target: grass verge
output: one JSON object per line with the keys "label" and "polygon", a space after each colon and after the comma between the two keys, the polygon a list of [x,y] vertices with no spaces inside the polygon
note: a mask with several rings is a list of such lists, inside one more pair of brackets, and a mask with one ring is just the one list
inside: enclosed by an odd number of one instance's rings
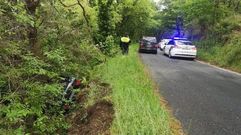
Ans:
{"label": "grass verge", "polygon": [[241,62],[240,64],[241,56],[241,47],[238,45],[226,45],[224,46],[218,46],[210,47],[207,49],[201,49],[203,48],[198,49],[198,58],[199,60],[207,62],[213,65],[215,65],[223,68],[232,70],[233,71],[241,73]]}
{"label": "grass verge", "polygon": [[241,73],[241,45],[240,47],[241,41],[241,15],[235,15],[234,13],[234,15],[227,18],[223,20],[219,23],[215,29],[220,32],[216,36],[211,38],[202,40],[197,42],[198,48],[198,59],[223,68],[232,70]]}
{"label": "grass verge", "polygon": [[145,73],[145,69],[143,65],[138,57],[136,45],[129,48],[131,53],[127,56],[120,56],[110,59],[106,64],[101,67],[102,75],[102,79],[111,84],[112,88],[112,97],[114,105],[115,113],[115,118],[112,125],[111,130],[112,134],[124,134],[137,135],[135,134],[144,135],[169,135],[173,134],[170,124],[170,119],[169,114],[164,107],[160,106],[160,97],[155,94],[154,90],[155,88],[152,81],[149,76]]}

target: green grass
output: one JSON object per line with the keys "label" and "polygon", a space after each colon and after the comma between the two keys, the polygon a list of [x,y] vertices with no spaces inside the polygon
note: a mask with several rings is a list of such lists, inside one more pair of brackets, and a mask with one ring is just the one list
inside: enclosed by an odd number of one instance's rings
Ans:
{"label": "green grass", "polygon": [[223,46],[221,46],[209,45],[211,46],[207,49],[199,48],[198,51],[198,59],[205,61],[218,66],[236,71],[241,73],[241,62],[240,64],[241,56],[241,46],[239,45],[241,42],[240,40],[240,42],[234,43],[235,44],[230,43]]}
{"label": "green grass", "polygon": [[137,52],[137,48],[135,44],[135,46],[131,46],[129,56],[124,56],[120,55],[114,58],[112,58],[101,68],[102,74],[102,78],[109,83],[110,83],[113,89],[112,92],[112,97],[114,105],[115,111],[115,118],[112,125],[111,130],[112,134],[135,135],[169,135],[173,133],[170,127],[170,120],[169,115],[164,108],[160,106],[160,98],[154,93],[154,89],[153,83],[149,76],[145,72],[144,67],[139,58]]}
{"label": "green grass", "polygon": [[[215,29],[215,31],[219,31],[218,39],[217,37],[213,37],[210,39],[205,39],[201,41],[197,42],[198,48],[199,46],[198,53],[198,58],[202,60],[218,66],[230,69],[241,73],[241,45],[240,47],[241,41],[241,15],[235,15],[227,18],[223,20],[219,23]],[[221,38],[220,36],[221,33]]]}

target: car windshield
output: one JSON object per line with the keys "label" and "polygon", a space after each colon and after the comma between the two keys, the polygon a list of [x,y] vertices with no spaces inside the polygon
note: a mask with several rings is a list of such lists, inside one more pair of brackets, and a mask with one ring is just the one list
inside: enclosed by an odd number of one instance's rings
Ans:
{"label": "car windshield", "polygon": [[193,45],[192,42],[188,41],[178,41],[176,42],[180,45]]}
{"label": "car windshield", "polygon": [[165,43],[170,41],[172,39],[164,39],[161,41]]}
{"label": "car windshield", "polygon": [[156,44],[152,42],[147,40],[143,40],[144,45],[154,45]]}
{"label": "car windshield", "polygon": [[145,40],[152,43],[156,43],[157,41],[155,37],[143,37],[143,40]]}

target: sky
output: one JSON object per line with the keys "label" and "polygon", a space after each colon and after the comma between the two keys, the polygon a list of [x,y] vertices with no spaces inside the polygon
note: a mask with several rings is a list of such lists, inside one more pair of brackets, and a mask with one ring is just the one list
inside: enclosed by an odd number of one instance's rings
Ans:
{"label": "sky", "polygon": [[166,8],[165,7],[165,6],[159,4],[161,3],[158,3],[162,0],[152,0],[157,3],[157,7],[158,6],[160,11]]}

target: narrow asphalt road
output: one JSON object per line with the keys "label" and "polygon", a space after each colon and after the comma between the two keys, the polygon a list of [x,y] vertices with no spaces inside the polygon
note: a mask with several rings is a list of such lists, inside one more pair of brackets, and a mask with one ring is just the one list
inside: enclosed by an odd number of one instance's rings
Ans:
{"label": "narrow asphalt road", "polygon": [[236,74],[232,73],[203,64],[193,61],[181,59],[171,59],[163,55],[160,51],[157,55],[149,54],[141,54],[141,58],[150,71],[154,79],[160,87],[160,92],[168,102],[170,107],[171,107],[176,118],[180,120],[184,128],[185,132],[189,135],[241,135],[241,76]]}

